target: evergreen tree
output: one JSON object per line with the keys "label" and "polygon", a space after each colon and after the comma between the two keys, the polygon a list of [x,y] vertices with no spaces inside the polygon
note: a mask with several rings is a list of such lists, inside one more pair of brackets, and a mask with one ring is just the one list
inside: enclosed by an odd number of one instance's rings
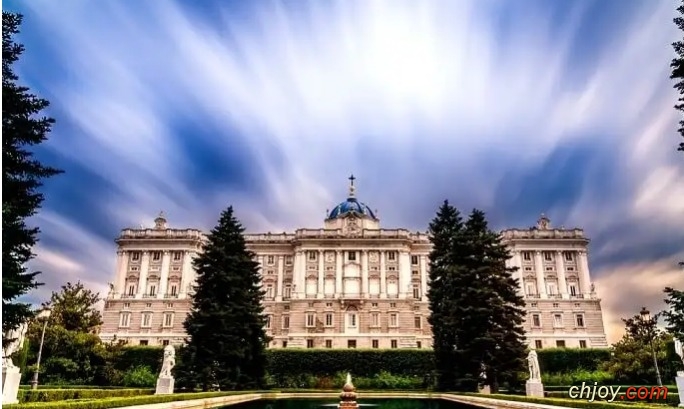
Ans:
{"label": "evergreen tree", "polygon": [[667,286],[664,291],[667,296],[665,302],[670,308],[670,309],[662,313],[668,326],[667,325],[667,330],[677,339],[684,342],[684,291],[675,289]]}
{"label": "evergreen tree", "polygon": [[57,169],[45,166],[35,159],[28,148],[40,144],[46,140],[54,120],[47,117],[36,117],[49,105],[48,101],[31,94],[28,88],[17,84],[18,78],[13,71],[13,64],[17,61],[24,50],[23,46],[14,41],[14,36],[19,33],[22,16],[18,14],[3,12],[2,71],[2,143],[3,147],[2,244],[2,333],[15,328],[32,316],[30,305],[14,301],[19,297],[38,286],[36,279],[39,272],[29,272],[25,264],[34,257],[32,249],[37,242],[38,229],[27,226],[26,219],[36,214],[43,200],[43,196],[38,191],[42,184],[41,180],[60,173]]}
{"label": "evergreen tree", "polygon": [[458,323],[453,321],[451,311],[458,300],[454,300],[451,289],[458,264],[454,262],[453,246],[463,228],[463,224],[459,211],[445,200],[429,227],[430,239],[432,243],[432,250],[429,256],[429,276],[430,284],[427,294],[431,313],[428,320],[432,328],[433,336],[433,350],[435,355],[437,378],[437,388],[442,391],[455,389],[456,371],[455,361],[456,331]]}
{"label": "evergreen tree", "polygon": [[514,381],[518,372],[524,368],[525,353],[527,349],[523,324],[525,317],[525,299],[518,293],[519,281],[512,276],[518,267],[508,267],[505,262],[511,258],[510,251],[502,241],[500,234],[491,230],[482,211],[473,210],[466,224],[467,237],[471,244],[472,269],[478,273],[476,279],[482,287],[478,294],[480,305],[478,320],[480,326],[475,348],[481,352],[481,364],[484,368],[486,379],[479,380],[489,386],[493,393],[497,391],[501,381]]}
{"label": "evergreen tree", "polygon": [[62,327],[67,331],[71,331],[89,333],[94,333],[102,323],[102,316],[98,304],[101,300],[100,295],[87,288],[80,281],[75,284],[68,282],[61,287],[61,291],[52,293],[50,300],[43,306],[51,310],[50,321],[52,325],[58,325]]}
{"label": "evergreen tree", "polygon": [[[670,78],[678,80],[673,87],[678,91],[680,96],[678,102],[674,107],[678,110],[684,112],[684,39],[677,41],[672,44],[676,54],[675,58],[671,62],[672,73]],[[681,32],[684,32],[684,0],[677,10],[680,15],[673,19],[675,23]],[[679,125],[680,125],[679,132],[682,137],[684,137],[684,120],[680,120]],[[680,151],[684,151],[684,142],[680,142],[678,150]]]}
{"label": "evergreen tree", "polygon": [[192,308],[184,324],[188,337],[188,343],[183,355],[189,359],[184,372],[194,374],[196,383],[205,391],[217,385],[223,390],[262,387],[264,383],[266,360],[265,349],[269,340],[265,332],[266,318],[263,314],[262,301],[264,294],[261,288],[261,276],[258,263],[254,259],[254,253],[247,250],[243,235],[244,229],[234,216],[232,207],[228,207],[221,215],[218,224],[210,233],[202,252],[193,262],[197,276]]}

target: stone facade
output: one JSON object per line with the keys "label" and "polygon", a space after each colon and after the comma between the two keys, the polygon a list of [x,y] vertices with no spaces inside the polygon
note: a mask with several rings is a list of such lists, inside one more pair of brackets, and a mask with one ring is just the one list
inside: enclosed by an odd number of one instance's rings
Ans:
{"label": "stone facade", "polygon": [[[429,348],[431,344],[431,329],[428,323],[428,257],[431,247],[427,234],[400,229],[381,229],[374,211],[355,199],[353,179],[348,199],[331,210],[322,229],[298,229],[293,233],[271,234],[245,234],[248,245],[260,262],[266,296],[264,302],[272,348]],[[161,345],[183,343],[184,333],[182,323],[189,310],[195,273],[192,267],[192,259],[201,249],[205,235],[198,229],[168,229],[164,216],[160,214],[153,229],[124,229],[118,239],[118,260],[115,280],[106,299],[100,336],[105,341],[120,339],[136,344]],[[588,243],[581,229],[552,229],[547,218],[542,216],[535,228],[506,230],[501,234],[513,253],[511,264],[519,267],[520,292],[525,295],[529,314],[526,328],[531,347],[607,347],[600,302],[591,283],[586,252]]]}

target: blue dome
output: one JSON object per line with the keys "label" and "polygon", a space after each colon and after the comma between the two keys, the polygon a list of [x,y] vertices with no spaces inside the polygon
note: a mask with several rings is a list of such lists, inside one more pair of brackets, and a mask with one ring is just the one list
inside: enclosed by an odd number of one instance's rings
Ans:
{"label": "blue dome", "polygon": [[354,213],[360,216],[365,216],[377,220],[376,216],[370,208],[365,204],[359,201],[353,197],[349,197],[346,201],[339,204],[335,206],[329,214],[328,219],[334,219],[338,218],[343,217],[349,214]]}

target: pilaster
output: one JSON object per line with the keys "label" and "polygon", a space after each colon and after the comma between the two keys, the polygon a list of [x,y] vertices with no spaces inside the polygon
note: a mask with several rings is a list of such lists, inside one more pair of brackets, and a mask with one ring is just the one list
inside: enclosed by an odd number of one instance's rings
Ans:
{"label": "pilaster", "polygon": [[368,250],[363,250],[361,254],[361,286],[360,291],[361,297],[366,298],[368,297]]}
{"label": "pilaster", "polygon": [[195,271],[193,270],[192,261],[193,256],[192,252],[188,251],[184,251],[183,258],[183,265],[181,273],[181,277],[179,285],[179,298],[183,298],[187,297],[189,286],[193,284],[195,280]]}
{"label": "pilaster", "polygon": [[318,265],[317,286],[317,298],[324,298],[324,278],[325,274],[324,257],[324,251],[320,250],[318,252],[318,261],[319,267]]}
{"label": "pilaster", "polygon": [[411,277],[411,271],[410,256],[408,251],[403,250],[399,252],[399,296],[402,298],[409,298],[412,296]]}
{"label": "pilaster", "polygon": [[143,251],[140,270],[139,281],[135,298],[138,299],[142,298],[147,289],[147,281],[149,266],[149,258],[150,256],[149,251]]}
{"label": "pilaster", "polygon": [[129,253],[123,250],[118,250],[117,253],[116,276],[116,281],[114,291],[115,294],[124,294],[126,290],[125,286],[126,284],[127,266]]}
{"label": "pilaster", "polygon": [[590,294],[591,292],[590,288],[591,284],[591,280],[589,270],[587,251],[581,250],[578,252],[580,275],[579,273],[580,281],[580,292],[583,294]]}
{"label": "pilaster", "polygon": [[419,267],[421,291],[421,301],[427,301],[427,274],[428,276],[427,269],[427,257],[423,255],[419,255],[419,261],[420,265]]}
{"label": "pilaster", "polygon": [[342,251],[338,250],[336,252],[336,272],[335,277],[336,281],[335,284],[335,291],[336,297],[341,297],[343,293],[342,283],[343,269],[343,255]]}
{"label": "pilaster", "polygon": [[523,296],[525,295],[524,282],[524,276],[523,269],[522,256],[521,251],[517,250],[513,252],[512,265],[518,269],[512,274],[518,281],[518,294]]}
{"label": "pilaster", "polygon": [[169,271],[170,261],[170,253],[167,249],[163,253],[162,260],[160,276],[160,286],[159,291],[157,295],[157,298],[163,299],[167,292]]}
{"label": "pilaster", "polygon": [[559,293],[563,299],[569,299],[567,288],[566,277],[566,273],[563,260],[563,251],[556,251],[556,274],[558,278]]}
{"label": "pilaster", "polygon": [[276,301],[282,301],[283,291],[284,269],[284,256],[280,255],[278,258],[277,280],[276,297]]}
{"label": "pilaster", "polygon": [[292,298],[297,299],[304,298],[303,295],[306,291],[306,287],[305,283],[306,279],[305,272],[306,274],[306,262],[304,252],[301,250],[297,250],[295,256],[294,268],[293,273],[293,283]]}
{"label": "pilaster", "polygon": [[386,270],[386,251],[381,249],[380,254],[380,298],[387,298],[386,285],[386,279],[387,275]]}
{"label": "pilaster", "polygon": [[535,272],[537,283],[537,292],[540,298],[547,298],[547,293],[544,276],[544,269],[542,255],[542,251],[535,251]]}

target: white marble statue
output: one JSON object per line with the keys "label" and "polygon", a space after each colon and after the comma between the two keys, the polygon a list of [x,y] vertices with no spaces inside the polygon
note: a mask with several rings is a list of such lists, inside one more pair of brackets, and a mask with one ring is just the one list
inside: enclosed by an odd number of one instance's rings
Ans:
{"label": "white marble statue", "polygon": [[7,332],[3,338],[11,340],[3,350],[2,353],[2,366],[6,368],[14,368],[15,366],[11,358],[12,355],[21,348],[24,342],[25,336],[28,329],[28,323],[22,323],[17,329]]}
{"label": "white marble statue", "polygon": [[348,385],[352,385],[352,378],[350,373],[347,373],[346,379],[346,383],[344,384]]}
{"label": "white marble statue", "polygon": [[539,380],[541,379],[538,359],[536,351],[532,350],[528,355],[527,359],[530,373],[530,380]]}
{"label": "white marble statue", "polygon": [[[682,362],[683,367],[684,365],[684,342],[678,339],[674,339],[674,346],[675,352],[679,357]],[[680,375],[683,376],[684,376],[684,375]]]}
{"label": "white marble statue", "polygon": [[175,348],[171,345],[167,345],[164,349],[164,353],[162,367],[158,378],[171,378],[172,374],[171,370],[175,365]]}

